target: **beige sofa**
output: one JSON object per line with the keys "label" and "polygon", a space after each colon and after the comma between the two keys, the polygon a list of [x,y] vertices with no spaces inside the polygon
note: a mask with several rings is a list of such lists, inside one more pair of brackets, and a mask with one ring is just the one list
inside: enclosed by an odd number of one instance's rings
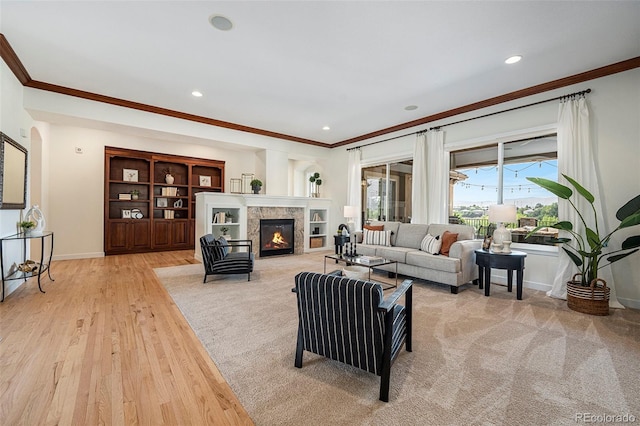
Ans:
{"label": "beige sofa", "polygon": [[[472,226],[455,224],[410,224],[398,222],[374,222],[370,225],[383,225],[385,231],[392,231],[390,241],[392,246],[362,244],[362,231],[356,232],[357,250],[358,254],[384,257],[398,262],[398,273],[403,275],[443,284],[449,285],[452,293],[457,295],[460,286],[478,279],[478,269],[475,263],[475,255],[474,250],[481,248],[482,240],[475,240],[475,232]],[[441,255],[433,255],[420,250],[421,242],[428,233],[433,236],[441,236],[445,231],[458,234],[458,239],[450,248],[449,256]],[[391,272],[395,272],[395,265],[383,265],[378,268]]]}

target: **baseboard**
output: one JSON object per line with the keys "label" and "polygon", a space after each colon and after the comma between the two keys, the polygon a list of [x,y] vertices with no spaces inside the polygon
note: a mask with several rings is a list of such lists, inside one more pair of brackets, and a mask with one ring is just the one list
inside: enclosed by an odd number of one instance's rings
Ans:
{"label": "baseboard", "polygon": [[64,260],[70,260],[90,258],[99,258],[105,256],[104,252],[94,252],[92,253],[85,253],[69,254],[57,255],[53,255],[52,259],[53,261]]}
{"label": "baseboard", "polygon": [[[552,289],[552,285],[546,283],[542,283],[533,281],[523,280],[523,288],[528,288],[532,289],[546,292]],[[503,285],[507,286],[507,279],[506,275],[504,276],[499,276],[491,275],[491,282],[497,284]],[[513,286],[516,287],[516,280],[514,276],[513,282]]]}
{"label": "baseboard", "polygon": [[624,298],[618,297],[618,301],[623,305],[626,307],[640,310],[640,300],[634,299]]}

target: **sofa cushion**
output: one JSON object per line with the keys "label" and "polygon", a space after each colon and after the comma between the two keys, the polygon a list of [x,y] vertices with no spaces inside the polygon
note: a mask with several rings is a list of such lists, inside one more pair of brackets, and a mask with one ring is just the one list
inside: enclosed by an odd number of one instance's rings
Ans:
{"label": "sofa cushion", "polygon": [[372,231],[364,228],[363,232],[364,236],[363,237],[363,243],[366,244],[374,245],[391,246],[391,231]]}
{"label": "sofa cushion", "polygon": [[451,258],[444,256],[431,255],[431,254],[421,251],[411,251],[406,254],[406,264],[414,266],[442,271],[452,273],[457,273],[461,271],[461,266],[460,259]]}
{"label": "sofa cushion", "polygon": [[424,238],[421,243],[421,250],[431,254],[435,255],[439,253],[442,245],[442,240],[441,242],[440,236],[434,236],[427,234]]}
{"label": "sofa cushion", "polygon": [[411,248],[399,247],[381,247],[381,246],[376,249],[376,256],[382,257],[386,259],[393,260],[402,263],[406,262],[406,254],[415,250]]}
{"label": "sofa cushion", "polygon": [[444,232],[441,237],[442,242],[442,246],[440,251],[440,255],[441,254],[448,257],[450,248],[457,240],[458,238],[458,234],[447,231],[444,231]]}
{"label": "sofa cushion", "polygon": [[357,254],[369,256],[376,256],[376,250],[377,248],[381,248],[383,246],[371,245],[361,244],[357,244],[356,250]]}
{"label": "sofa cushion", "polygon": [[365,225],[364,224],[363,229],[374,231],[383,231],[384,229],[384,225],[376,225],[378,226],[370,225]]}
{"label": "sofa cushion", "polygon": [[431,235],[442,235],[446,231],[458,234],[458,241],[465,240],[471,240],[475,239],[475,231],[473,227],[468,225],[460,224],[430,224],[428,231]]}
{"label": "sofa cushion", "polygon": [[419,250],[421,246],[421,243],[428,231],[428,226],[423,224],[411,224],[403,223],[399,225],[397,234],[394,245],[400,247],[408,247]]}
{"label": "sofa cushion", "polygon": [[393,246],[397,245],[395,241],[398,232],[398,228],[401,223],[402,222],[394,222],[376,221],[372,221],[369,225],[376,226],[380,226],[380,225],[384,226],[384,230],[387,231],[391,231],[391,245]]}

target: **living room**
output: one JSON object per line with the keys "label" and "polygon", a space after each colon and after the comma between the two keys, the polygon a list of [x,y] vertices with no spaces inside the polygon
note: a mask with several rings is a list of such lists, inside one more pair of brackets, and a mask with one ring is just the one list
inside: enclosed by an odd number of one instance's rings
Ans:
{"label": "living room", "polygon": [[[2,105],[1,114],[2,131],[28,150],[29,160],[27,208],[37,203],[45,214],[48,229],[55,231],[54,278],[58,266],[62,276],[69,276],[67,262],[104,258],[104,148],[109,146],[225,161],[225,188],[230,188],[230,180],[249,172],[264,181],[263,194],[273,196],[307,196],[306,171],[319,171],[323,177],[320,197],[332,200],[329,221],[333,229],[345,221],[342,208],[347,204],[348,148],[360,146],[362,166],[369,166],[413,158],[416,133],[432,127],[444,126],[447,149],[453,151],[498,141],[517,140],[520,135],[553,130],[557,127],[558,102],[548,102],[451,126],[447,124],[542,101],[591,88],[587,100],[591,114],[593,151],[605,216],[613,219],[617,209],[640,189],[640,169],[636,166],[640,153],[640,60],[635,56],[627,69],[577,81],[495,105],[437,119],[424,124],[388,132],[336,147],[298,142],[174,117],[25,86],[4,59],[1,68]],[[640,264],[632,257],[618,261],[612,269],[617,300],[630,309],[640,309]],[[525,293],[551,289],[558,252],[529,248],[525,273]],[[24,210],[0,210],[0,236],[13,234]],[[24,300],[25,287],[33,284],[12,283],[6,287],[9,305],[14,297]],[[437,111],[449,111],[465,105],[441,105]],[[2,306],[2,325],[9,322],[7,307]],[[139,278],[131,265],[123,268],[132,275],[128,279]],[[47,292],[56,293],[56,283],[44,284]],[[8,254],[8,265],[18,260],[19,254]],[[183,255],[178,255],[178,264],[189,263]],[[581,70],[588,73],[607,63]],[[51,296],[33,293],[28,298]],[[481,99],[487,99],[502,93],[491,93]],[[2,351],[19,351],[2,346]]]}

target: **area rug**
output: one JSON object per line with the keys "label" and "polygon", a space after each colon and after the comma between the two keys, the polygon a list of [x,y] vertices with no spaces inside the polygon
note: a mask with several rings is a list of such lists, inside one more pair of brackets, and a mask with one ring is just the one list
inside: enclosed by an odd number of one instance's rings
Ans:
{"label": "area rug", "polygon": [[457,295],[452,295],[447,287],[419,281],[414,282],[414,316],[413,353],[403,351],[392,367],[390,402],[378,401],[379,377],[305,352],[301,370],[294,367],[297,324],[295,294],[291,292],[297,271],[323,271],[323,256],[317,253],[257,260],[251,282],[247,282],[246,275],[213,277],[204,285],[201,264],[155,269],[157,275],[252,418],[257,425],[361,425],[378,424],[401,425],[512,425],[575,424],[586,420],[613,420],[631,416],[640,422],[640,312],[630,309],[613,311],[609,317],[588,316],[568,310],[566,302],[546,297],[542,292],[526,289],[521,302],[503,286],[493,286],[490,298],[472,285],[465,286]]}

